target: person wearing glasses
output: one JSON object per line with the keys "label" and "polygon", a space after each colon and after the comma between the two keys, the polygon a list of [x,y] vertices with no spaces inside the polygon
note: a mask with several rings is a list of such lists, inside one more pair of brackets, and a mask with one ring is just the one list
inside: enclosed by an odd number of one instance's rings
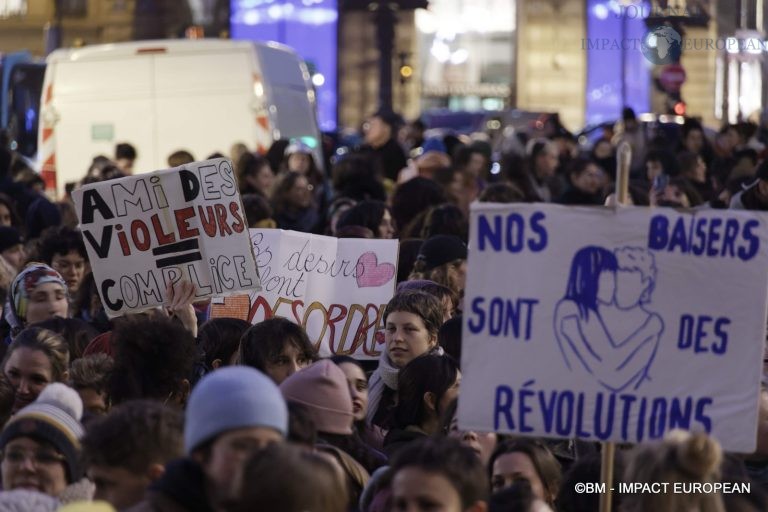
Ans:
{"label": "person wearing glasses", "polygon": [[94,486],[79,482],[83,475],[80,460],[81,447],[80,440],[85,433],[80,421],[84,408],[77,392],[61,383],[54,383],[47,386],[33,403],[22,409],[10,419],[0,434],[0,472],[2,476],[2,491],[21,489],[35,491],[66,501],[77,499],[90,499]]}

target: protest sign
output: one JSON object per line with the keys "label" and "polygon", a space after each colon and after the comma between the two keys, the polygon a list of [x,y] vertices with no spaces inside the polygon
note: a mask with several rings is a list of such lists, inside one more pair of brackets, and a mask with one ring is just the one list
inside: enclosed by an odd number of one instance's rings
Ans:
{"label": "protest sign", "polygon": [[383,326],[383,310],[395,291],[398,240],[341,239],[298,232],[269,229],[251,229],[251,239],[263,289],[247,297],[232,297],[216,301],[212,306],[212,317],[240,317],[254,323],[276,316],[287,318],[303,326],[322,357],[344,353],[360,359],[378,358],[384,337],[375,335]]}
{"label": "protest sign", "polygon": [[634,443],[656,439],[675,428],[712,433],[728,451],[751,452],[755,447],[758,402],[765,335],[768,280],[768,218],[763,213],[711,210],[680,212],[670,209],[626,208],[572,208],[540,204],[492,205],[473,205],[463,337],[462,366],[463,376],[459,410],[460,428],[540,436]]}
{"label": "protest sign", "polygon": [[195,285],[197,299],[230,294],[242,290],[259,289],[260,285],[238,190],[231,162],[225,159],[215,159],[155,172],[87,185],[73,192],[73,197],[93,273],[105,310],[110,317],[144,310],[163,304],[167,285],[185,279]]}

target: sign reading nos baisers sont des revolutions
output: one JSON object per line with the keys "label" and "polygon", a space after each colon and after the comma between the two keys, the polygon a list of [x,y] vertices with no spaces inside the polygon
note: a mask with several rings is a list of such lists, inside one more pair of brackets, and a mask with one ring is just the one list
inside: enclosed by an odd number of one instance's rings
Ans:
{"label": "sign reading nos baisers sont des revolutions", "polygon": [[711,433],[728,451],[749,452],[755,449],[768,287],[768,217],[764,213],[709,210],[682,213],[671,209],[623,208],[569,208],[551,205],[501,205],[473,204],[465,307],[459,423],[461,428],[538,436],[635,443],[659,438],[675,428]]}
{"label": "sign reading nos baisers sont des revolutions", "polygon": [[163,304],[167,286],[184,279],[195,285],[197,299],[225,295],[244,290],[261,288],[231,161],[224,159],[214,159],[165,170],[85,186],[72,193],[91,266],[104,307],[110,317],[148,309]]}

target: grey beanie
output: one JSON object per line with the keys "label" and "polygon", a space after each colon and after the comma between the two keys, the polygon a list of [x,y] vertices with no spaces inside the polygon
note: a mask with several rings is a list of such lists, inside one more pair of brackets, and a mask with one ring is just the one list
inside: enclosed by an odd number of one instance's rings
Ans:
{"label": "grey beanie", "polygon": [[272,428],[286,437],[288,429],[288,414],[286,404],[278,387],[270,378],[253,368],[241,366],[231,366],[214,371],[200,380],[193,390],[186,408],[184,436],[185,452],[189,455],[202,444],[227,431],[241,428],[256,427]]}

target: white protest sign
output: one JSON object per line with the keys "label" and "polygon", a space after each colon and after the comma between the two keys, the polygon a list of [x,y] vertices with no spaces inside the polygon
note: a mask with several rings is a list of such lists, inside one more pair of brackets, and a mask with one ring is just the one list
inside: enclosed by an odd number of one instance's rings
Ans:
{"label": "white protest sign", "polygon": [[185,279],[196,285],[196,298],[225,295],[243,290],[259,289],[260,283],[254,260],[242,207],[231,162],[225,159],[214,159],[170,169],[87,185],[72,193],[96,283],[107,314],[111,317],[144,310],[163,304],[167,285]]}
{"label": "white protest sign", "polygon": [[663,208],[572,208],[540,204],[491,205],[478,203],[472,207],[462,360],[463,379],[459,409],[460,428],[540,436],[634,443],[658,438],[675,428],[712,433],[728,451],[752,452],[756,445],[757,412],[766,324],[768,281],[768,216],[758,212],[707,210],[684,212]]}
{"label": "white protest sign", "polygon": [[338,354],[348,354],[360,359],[377,359],[384,338],[376,333],[383,327],[383,312],[395,289],[398,252],[398,240],[341,239],[298,232],[272,229],[251,229],[253,250],[264,290],[246,297],[233,297],[216,301],[212,308],[212,316],[242,318],[254,323],[276,316],[287,318],[303,326],[322,357]]}

